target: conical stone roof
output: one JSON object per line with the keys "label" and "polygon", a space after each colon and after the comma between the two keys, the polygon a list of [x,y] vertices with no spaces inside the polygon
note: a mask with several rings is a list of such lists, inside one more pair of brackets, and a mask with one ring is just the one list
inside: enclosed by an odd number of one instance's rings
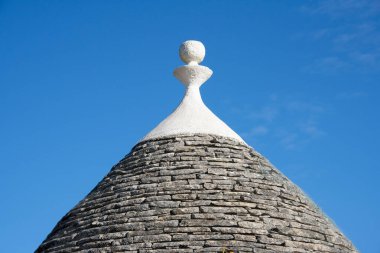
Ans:
{"label": "conical stone roof", "polygon": [[168,130],[161,126],[158,136],[149,135],[134,147],[130,153],[116,165],[112,169],[100,183],[60,221],[36,251],[41,252],[222,252],[228,249],[238,252],[337,252],[342,253],[357,252],[351,243],[305,194],[262,156],[238,138],[234,138],[234,132],[226,131],[224,136],[217,128],[215,134],[211,132],[199,133],[185,127],[174,117],[181,131],[171,134],[172,127]]}

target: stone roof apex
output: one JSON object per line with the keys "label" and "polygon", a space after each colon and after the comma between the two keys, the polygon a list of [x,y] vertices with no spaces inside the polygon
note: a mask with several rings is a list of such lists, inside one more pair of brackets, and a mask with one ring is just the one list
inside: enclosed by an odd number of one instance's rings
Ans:
{"label": "stone roof apex", "polygon": [[212,134],[235,139],[244,143],[243,139],[226,124],[213,113],[204,103],[201,96],[199,88],[204,83],[211,77],[213,71],[207,67],[199,65],[203,60],[205,56],[205,47],[201,42],[193,40],[188,40],[181,44],[179,51],[179,55],[181,59],[186,65],[180,67],[174,70],[174,75],[179,81],[185,85],[186,89],[185,94],[181,102],[171,115],[170,115],[143,138],[145,140],[172,135],[185,134]]}

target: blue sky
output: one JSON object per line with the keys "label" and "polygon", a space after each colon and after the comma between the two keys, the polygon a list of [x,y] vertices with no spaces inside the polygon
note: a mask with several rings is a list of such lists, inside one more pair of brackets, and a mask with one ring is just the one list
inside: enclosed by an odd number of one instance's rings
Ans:
{"label": "blue sky", "polygon": [[380,3],[376,1],[332,1],[39,1],[0,1],[0,163],[1,177],[0,240],[3,252],[31,252],[39,245],[60,218],[90,191],[114,165],[147,133],[176,107],[183,95],[183,87],[172,75],[173,69],[182,64],[177,56],[180,43],[189,39],[203,40],[207,51],[203,64],[214,70],[214,75],[202,88],[202,96],[208,107],[307,193],[336,223],[362,252],[380,252],[378,237],[380,202],[378,152],[380,144],[379,102],[380,82]]}

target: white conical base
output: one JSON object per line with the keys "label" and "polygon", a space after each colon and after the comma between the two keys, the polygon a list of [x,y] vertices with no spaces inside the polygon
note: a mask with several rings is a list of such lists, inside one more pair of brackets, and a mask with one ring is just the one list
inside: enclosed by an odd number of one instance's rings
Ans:
{"label": "white conical base", "polygon": [[[184,97],[182,101],[175,111],[170,115],[149,133],[145,136],[143,140],[146,140],[170,135],[189,134],[212,134],[232,138],[244,143],[241,137],[236,133],[214,114],[211,111],[203,102],[201,96],[199,89],[200,84],[189,84]],[[190,68],[188,66],[187,66],[181,68]],[[195,66],[199,68],[203,66]],[[179,73],[175,73],[177,77]],[[212,72],[210,74],[211,77]]]}

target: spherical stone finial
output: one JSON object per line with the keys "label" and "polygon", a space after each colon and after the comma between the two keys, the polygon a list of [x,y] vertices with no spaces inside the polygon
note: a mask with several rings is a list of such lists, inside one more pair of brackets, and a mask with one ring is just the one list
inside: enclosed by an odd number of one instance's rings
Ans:
{"label": "spherical stone finial", "polygon": [[183,62],[190,65],[197,65],[201,62],[202,62],[205,56],[205,48],[203,44],[199,41],[192,40],[188,40],[188,41],[183,42],[180,47],[179,52],[180,57]]}

